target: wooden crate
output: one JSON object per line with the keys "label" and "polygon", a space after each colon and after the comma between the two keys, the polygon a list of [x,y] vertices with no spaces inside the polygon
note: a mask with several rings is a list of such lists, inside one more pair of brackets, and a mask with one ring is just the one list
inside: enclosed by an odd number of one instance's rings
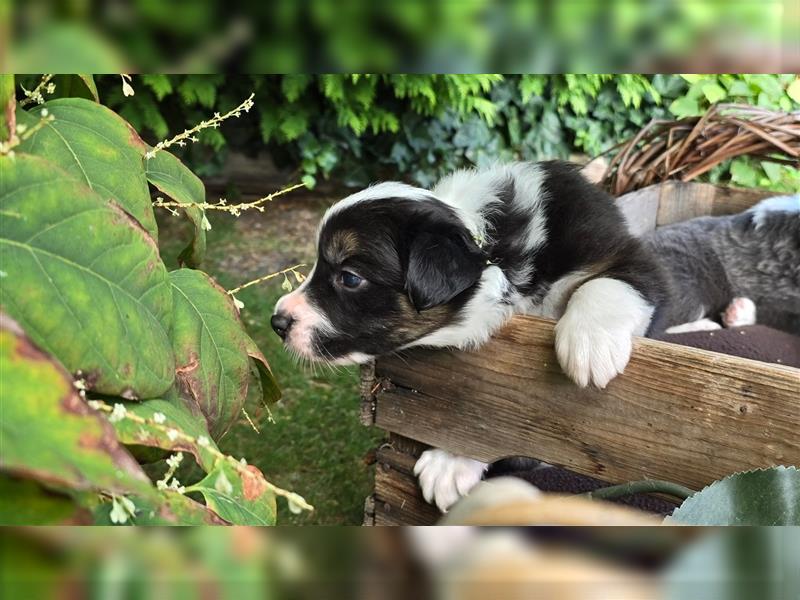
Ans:
{"label": "wooden crate", "polygon": [[[382,358],[362,369],[362,421],[390,432],[388,442],[378,450],[374,494],[367,500],[366,524],[434,524],[438,511],[423,501],[412,470],[417,457],[428,445],[487,462],[510,456],[529,456],[613,483],[648,478],[668,480],[698,489],[734,471],[780,464],[800,464],[800,370],[637,337],[629,366],[604,390],[578,388],[560,371],[554,350],[554,321],[518,315],[478,352],[416,349],[397,357]],[[667,183],[622,196],[618,201],[633,231],[639,233],[697,216],[739,213],[766,195],[760,192],[720,188],[706,184]]]}

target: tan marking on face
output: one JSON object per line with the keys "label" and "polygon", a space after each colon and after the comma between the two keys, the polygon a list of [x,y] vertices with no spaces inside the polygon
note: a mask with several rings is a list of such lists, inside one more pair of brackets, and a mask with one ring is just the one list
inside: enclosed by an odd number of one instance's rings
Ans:
{"label": "tan marking on face", "polygon": [[452,308],[447,305],[440,305],[418,313],[409,299],[405,294],[400,297],[399,305],[402,316],[394,331],[398,336],[402,344],[418,339],[447,324],[452,316]]}
{"label": "tan marking on face", "polygon": [[326,249],[325,253],[331,263],[338,264],[357,253],[359,246],[359,239],[357,234],[351,230],[341,230],[333,233]]}

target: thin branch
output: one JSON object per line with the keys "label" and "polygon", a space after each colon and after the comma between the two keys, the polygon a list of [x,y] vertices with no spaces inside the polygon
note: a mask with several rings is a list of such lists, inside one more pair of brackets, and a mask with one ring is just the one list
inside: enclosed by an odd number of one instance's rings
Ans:
{"label": "thin branch", "polygon": [[270,194],[255,201],[247,203],[235,204],[228,204],[225,198],[220,199],[218,203],[202,203],[188,202],[166,201],[161,197],[157,197],[153,202],[154,206],[167,209],[174,213],[176,209],[183,208],[189,208],[196,207],[202,210],[217,210],[227,212],[235,216],[239,216],[244,211],[251,209],[257,209],[260,213],[264,211],[264,204],[268,203],[280,196],[305,186],[303,183],[299,183]]}
{"label": "thin branch", "polygon": [[146,159],[153,158],[157,152],[170,146],[177,145],[181,147],[185,146],[187,141],[194,142],[199,141],[195,134],[206,128],[218,128],[222,122],[231,117],[240,117],[242,112],[248,112],[254,105],[253,98],[255,93],[251,93],[251,95],[238,106],[227,113],[222,115],[216,111],[211,119],[203,121],[191,129],[188,129],[168,140],[160,142],[144,155]]}
{"label": "thin branch", "polygon": [[52,94],[55,90],[55,84],[50,84],[50,80],[55,76],[52,74],[44,74],[41,80],[33,90],[26,90],[23,86],[19,85],[26,97],[19,101],[18,106],[23,107],[33,103],[41,104],[44,103],[43,91]]}
{"label": "thin branch", "polygon": [[[120,410],[117,419],[125,418],[139,424],[144,424],[163,433],[174,440],[180,439],[194,446],[201,447],[215,457],[215,459],[227,461],[242,477],[255,477],[254,473],[247,468],[247,464],[223,453],[210,444],[208,440],[203,441],[188,434],[176,426],[158,422],[153,419],[147,419],[125,410]],[[296,512],[295,508],[302,510],[313,511],[314,507],[309,504],[298,494],[276,486],[262,477],[264,483],[275,495],[285,497],[290,505],[290,509]],[[90,407],[98,411],[111,414],[112,423],[118,407],[113,407],[101,400],[91,400],[87,402]],[[198,488],[192,486],[186,486],[185,491],[193,491]]]}
{"label": "thin branch", "polygon": [[285,277],[287,273],[292,273],[300,283],[306,278],[303,274],[298,272],[297,269],[307,266],[304,262],[290,267],[286,268],[280,271],[272,273],[248,282],[228,291],[227,293],[232,296],[244,289],[263,282],[269,280],[273,279],[282,275]]}

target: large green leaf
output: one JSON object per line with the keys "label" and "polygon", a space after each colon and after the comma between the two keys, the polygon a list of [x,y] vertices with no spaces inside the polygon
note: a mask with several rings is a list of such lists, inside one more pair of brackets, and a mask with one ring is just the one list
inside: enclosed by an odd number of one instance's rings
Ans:
{"label": "large green leaf", "polygon": [[52,99],[61,98],[84,98],[98,102],[99,97],[96,85],[91,74],[64,74],[57,75],[52,79],[55,86],[55,90]]}
{"label": "large green leaf", "polygon": [[120,441],[128,445],[141,445],[174,451],[190,452],[205,471],[211,470],[219,455],[219,449],[210,437],[204,415],[192,413],[184,403],[158,399],[136,403],[125,403],[126,411],[139,419],[122,418],[114,423],[115,430]]}
{"label": "large green leaf", "polygon": [[4,257],[0,277],[3,305],[38,345],[61,361],[73,373],[81,371],[91,390],[131,398],[144,398],[162,395],[174,382],[174,357],[167,332],[171,324],[172,292],[168,276],[153,239],[120,207],[103,199],[50,162],[35,156],[17,154],[15,158],[0,156],[0,251]]}
{"label": "large green leaf", "polygon": [[[246,397],[250,377],[249,358],[257,349],[243,328],[238,316],[238,312],[230,296],[205,273],[188,269],[181,269],[170,273],[174,291],[174,319],[173,341],[176,360],[176,379],[183,397],[198,407],[208,420],[210,434],[218,440],[240,416]],[[266,361],[260,353],[253,358],[268,372]],[[266,393],[275,393],[268,386]]]}
{"label": "large green leaf", "polygon": [[86,524],[90,523],[88,512],[82,509],[67,495],[55,493],[45,489],[34,480],[15,478],[0,474],[0,525],[4,526],[13,525],[53,525]]}
{"label": "large green leaf", "polygon": [[800,585],[800,527],[728,527],[703,530],[701,535],[689,535],[683,548],[665,567],[660,575],[661,589],[659,597],[665,600],[781,600],[796,599]]}
{"label": "large green leaf", "polygon": [[[128,499],[135,508],[134,513],[125,524],[133,525],[179,525],[183,526],[198,525],[224,525],[229,524],[208,507],[184,495],[174,491],[162,491],[157,500],[130,495]],[[114,524],[110,514],[113,509],[112,503],[105,502],[96,506],[93,512],[94,524],[99,525],[109,525]]]}
{"label": "large green leaf", "polygon": [[187,487],[187,491],[201,493],[206,502],[207,506],[227,521],[235,525],[274,525],[276,518],[276,501],[275,496],[260,470],[253,466],[248,466],[243,469],[236,469],[229,460],[219,460],[216,465],[203,480],[192,486]]}
{"label": "large green leaf", "polygon": [[0,314],[0,380],[2,384],[2,410],[0,414],[0,438],[2,442],[0,469],[15,475],[35,479],[68,491],[103,491],[121,494],[136,493],[145,497],[156,498],[155,489],[139,466],[119,443],[109,423],[99,415],[93,412],[73,387],[71,379],[63,368],[39,350],[26,338],[17,324],[5,315]]}
{"label": "large green leaf", "polygon": [[668,518],[666,522],[696,525],[800,525],[800,471],[794,467],[777,466],[772,468],[738,473],[715,482],[689,498]]}
{"label": "large green leaf", "polygon": [[[153,157],[145,160],[145,168],[148,181],[159,190],[177,202],[201,204],[205,202],[205,187],[202,181],[175,156],[166,150],[161,150]],[[180,208],[193,225],[193,236],[189,246],[181,252],[179,259],[181,263],[196,268],[202,262],[206,249],[206,232],[203,225],[204,213],[199,207]]]}
{"label": "large green leaf", "polygon": [[19,145],[18,151],[39,155],[53,162],[95,191],[103,198],[114,201],[135,217],[153,238],[157,240],[157,228],[142,162],[146,146],[134,129],[123,119],[111,110],[95,102],[81,98],[61,98],[35,107],[29,112],[18,109],[17,116],[18,123],[30,128],[40,120],[43,109],[55,118]]}

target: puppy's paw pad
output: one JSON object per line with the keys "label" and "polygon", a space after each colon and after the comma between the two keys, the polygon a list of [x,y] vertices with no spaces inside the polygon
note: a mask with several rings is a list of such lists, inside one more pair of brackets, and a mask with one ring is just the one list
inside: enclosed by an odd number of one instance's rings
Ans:
{"label": "puppy's paw pad", "polygon": [[600,388],[605,388],[610,381],[624,370],[630,358],[632,346],[632,337],[630,331],[621,329],[615,330],[568,321],[562,324],[563,319],[556,325],[556,351],[559,363],[567,375],[581,387],[585,387],[591,383]]}
{"label": "puppy's paw pad", "polygon": [[444,513],[462,497],[466,495],[482,478],[484,473],[488,466],[484,463],[467,458],[454,455],[446,451],[438,449],[432,449],[422,453],[414,468],[414,474],[418,477],[420,486],[425,500],[430,503],[434,503]]}
{"label": "puppy's paw pad", "polygon": [[722,314],[722,321],[726,327],[737,327],[753,325],[756,323],[756,307],[753,301],[745,297],[738,297],[733,299],[726,309]]}

